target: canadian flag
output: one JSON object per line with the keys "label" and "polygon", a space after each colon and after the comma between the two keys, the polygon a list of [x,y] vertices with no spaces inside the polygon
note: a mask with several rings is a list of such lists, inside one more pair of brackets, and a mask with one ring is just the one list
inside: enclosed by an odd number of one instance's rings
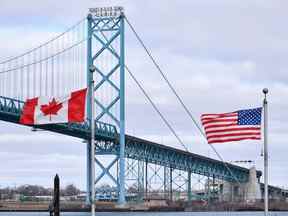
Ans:
{"label": "canadian flag", "polygon": [[87,88],[69,93],[71,94],[61,97],[40,97],[29,99],[25,102],[20,120],[20,124],[33,125],[48,124],[74,122],[83,122],[85,119],[85,112],[86,102]]}

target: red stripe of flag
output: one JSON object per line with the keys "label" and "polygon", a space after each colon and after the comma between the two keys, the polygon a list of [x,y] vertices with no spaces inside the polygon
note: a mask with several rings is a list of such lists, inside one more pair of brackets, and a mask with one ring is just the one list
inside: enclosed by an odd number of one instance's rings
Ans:
{"label": "red stripe of flag", "polygon": [[260,132],[253,132],[255,133],[251,132],[252,133],[246,132],[248,133],[230,133],[226,134],[212,135],[207,136],[207,138],[208,140],[212,138],[228,137],[236,136],[240,136],[253,135],[261,135]]}
{"label": "red stripe of flag", "polygon": [[201,119],[206,118],[213,118],[218,117],[216,118],[227,117],[231,117],[239,115],[235,112],[233,112],[231,113],[216,114],[203,114],[201,115]]}
{"label": "red stripe of flag", "polygon": [[206,126],[205,127],[204,126],[205,130],[211,128],[227,127],[232,126],[237,126],[237,124],[235,123],[231,124],[218,124]]}
{"label": "red stripe of flag", "polygon": [[212,130],[206,131],[207,134],[212,133],[222,132],[237,131],[243,131],[252,130],[259,131],[260,127],[254,127],[256,128],[250,127],[244,127],[238,128],[240,127],[236,128],[238,127],[234,128],[233,128],[218,130]]}
{"label": "red stripe of flag", "polygon": [[214,123],[221,122],[235,122],[238,120],[236,119],[210,119],[212,120],[208,120],[202,121],[203,126],[204,125],[212,123],[216,122]]}
{"label": "red stripe of flag", "polygon": [[249,139],[255,140],[259,140],[262,138],[260,137],[256,137],[252,136],[250,137],[237,138],[225,139],[221,139],[210,141],[208,141],[209,144],[218,143],[230,142],[235,141],[239,141]]}

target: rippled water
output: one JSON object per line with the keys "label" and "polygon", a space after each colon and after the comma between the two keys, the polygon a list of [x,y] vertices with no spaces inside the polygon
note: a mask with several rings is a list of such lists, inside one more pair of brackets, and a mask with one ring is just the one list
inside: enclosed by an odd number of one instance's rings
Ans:
{"label": "rippled water", "polygon": [[[97,211],[96,216],[260,216],[264,215],[263,212],[138,212],[134,213],[128,212],[129,213],[117,212],[102,212],[98,212]],[[49,216],[49,214],[44,212],[39,213],[35,212],[32,213],[28,212],[23,213],[5,212],[0,212],[0,216],[31,216]],[[90,213],[61,213],[61,215],[66,216],[90,216]],[[288,212],[272,212],[268,215],[273,216],[288,216]]]}

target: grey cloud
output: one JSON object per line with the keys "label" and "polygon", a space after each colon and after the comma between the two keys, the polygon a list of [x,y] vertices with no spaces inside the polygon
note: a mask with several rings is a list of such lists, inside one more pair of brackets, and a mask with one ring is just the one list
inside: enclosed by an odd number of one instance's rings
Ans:
{"label": "grey cloud", "polygon": [[[81,1],[56,1],[26,1],[15,6],[10,0],[0,2],[0,13],[8,17],[9,29],[4,21],[0,22],[2,31],[1,41],[8,41],[0,44],[0,50],[11,48],[8,55],[18,53],[18,48],[27,49],[56,34],[86,15],[88,7],[115,4],[124,6],[128,17],[152,51],[161,66],[198,121],[201,114],[205,112],[227,112],[249,107],[261,106],[263,96],[261,92],[263,87],[269,87],[269,124],[271,160],[271,180],[273,184],[284,185],[287,177],[286,160],[286,135],[288,130],[287,123],[287,105],[286,98],[288,94],[287,78],[287,40],[288,32],[283,26],[283,21],[287,20],[287,1],[278,0],[274,1],[230,1],[226,0],[218,1],[160,1]],[[79,140],[42,133],[35,135],[26,128],[1,122],[0,132],[5,138],[0,139],[1,151],[17,155],[23,151],[23,155],[15,156],[28,161],[35,156],[37,161],[46,160],[49,155],[60,161],[58,166],[67,179],[83,186],[85,182],[85,145]],[[216,157],[201,137],[176,100],[142,51],[127,26],[126,43],[127,63],[174,126],[192,152]],[[180,148],[175,139],[136,87],[130,78],[127,78],[127,131],[135,135]],[[257,168],[262,168],[262,160],[260,156],[261,142],[246,141],[242,143],[214,145],[227,161],[256,158]],[[27,183],[24,174],[28,169],[27,175],[34,174],[33,170],[29,171],[28,165],[12,161],[8,169],[15,171],[13,181]],[[53,170],[56,163],[54,159],[49,162],[38,162],[46,167],[42,171]],[[6,145],[7,135],[23,137],[25,144],[18,138],[8,138],[13,144]],[[79,166],[71,167],[68,162],[78,157]],[[48,175],[41,177],[34,177],[33,182],[45,182]],[[18,32],[26,43],[22,45],[20,40],[16,41]],[[0,175],[0,184],[7,181]],[[22,26],[29,26],[28,30],[24,31]],[[1,161],[7,160],[10,156],[6,155]],[[41,21],[49,24],[41,27]],[[40,165],[33,169],[41,171]],[[39,23],[35,21],[35,17],[39,17]],[[6,171],[8,176],[14,174]],[[61,157],[54,157],[57,153]],[[19,20],[22,15],[25,19]]]}

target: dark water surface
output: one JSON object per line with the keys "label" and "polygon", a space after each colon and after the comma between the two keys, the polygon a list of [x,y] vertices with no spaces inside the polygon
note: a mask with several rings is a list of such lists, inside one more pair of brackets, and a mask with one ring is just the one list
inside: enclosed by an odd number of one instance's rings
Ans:
{"label": "dark water surface", "polygon": [[[114,212],[113,213],[107,212],[100,212],[95,214],[97,215],[95,216],[223,216],[262,216],[265,214],[262,212],[160,212],[131,212],[127,213],[119,212],[120,213]],[[35,212],[32,213],[28,212],[23,213],[5,212],[0,212],[0,216],[49,216],[49,214],[43,212],[39,213]],[[90,216],[90,213],[61,213],[62,216]],[[288,216],[288,212],[272,212],[268,215],[273,216]]]}

